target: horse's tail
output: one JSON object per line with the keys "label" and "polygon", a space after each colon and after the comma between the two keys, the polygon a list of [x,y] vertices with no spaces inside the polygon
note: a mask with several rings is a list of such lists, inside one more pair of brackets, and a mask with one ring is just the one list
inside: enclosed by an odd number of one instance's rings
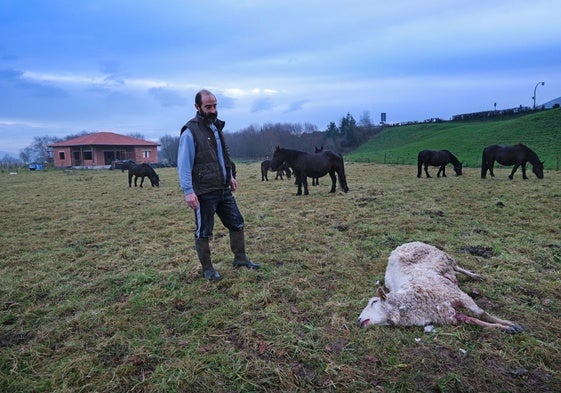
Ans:
{"label": "horse's tail", "polygon": [[347,193],[349,190],[347,183],[346,178],[344,167],[344,160],[342,155],[340,154],[339,153],[339,157],[341,161],[341,167],[339,175],[339,179],[340,185],[344,192]]}
{"label": "horse's tail", "polygon": [[482,155],[481,168],[481,178],[484,179],[486,178],[486,174],[488,169],[488,157],[487,159],[488,153],[487,149],[486,147],[483,151]]}
{"label": "horse's tail", "polygon": [[418,161],[417,165],[418,167],[418,171],[417,176],[419,179],[422,175],[422,170],[423,160],[422,156],[423,152],[419,152],[417,159]]}

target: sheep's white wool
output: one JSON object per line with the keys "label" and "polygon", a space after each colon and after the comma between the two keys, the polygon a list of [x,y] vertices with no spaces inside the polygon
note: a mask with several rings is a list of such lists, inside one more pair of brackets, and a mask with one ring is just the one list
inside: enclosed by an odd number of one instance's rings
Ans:
{"label": "sheep's white wool", "polygon": [[[456,324],[463,322],[489,327],[499,327],[513,333],[522,331],[521,327],[509,321],[499,319],[488,314],[476,305],[472,298],[461,290],[457,285],[456,272],[460,272],[474,278],[482,278],[475,273],[461,268],[451,256],[433,246],[420,242],[405,243],[398,247],[390,254],[385,275],[385,284],[389,291],[388,295],[380,292],[378,297],[371,298],[359,317],[358,322],[364,327],[371,325],[417,325],[422,326],[430,324]],[[477,318],[468,316],[460,312],[457,308],[464,308],[477,316]]]}

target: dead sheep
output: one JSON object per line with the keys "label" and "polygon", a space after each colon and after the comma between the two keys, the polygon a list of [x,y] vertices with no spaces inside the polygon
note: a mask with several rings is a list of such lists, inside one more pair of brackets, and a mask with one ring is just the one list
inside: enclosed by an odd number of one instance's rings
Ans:
{"label": "dead sheep", "polygon": [[[509,333],[518,333],[523,331],[522,327],[515,323],[492,316],[479,307],[471,297],[459,288],[456,273],[460,272],[473,278],[482,279],[480,275],[459,267],[453,257],[433,246],[420,242],[411,242],[399,246],[390,254],[385,274],[385,286],[389,290],[387,294],[379,287],[378,296],[371,298],[359,317],[358,322],[361,327],[376,325],[423,326],[430,324],[453,325],[464,323],[485,327],[500,328]],[[458,310],[462,308],[471,312],[475,316],[469,316]]]}

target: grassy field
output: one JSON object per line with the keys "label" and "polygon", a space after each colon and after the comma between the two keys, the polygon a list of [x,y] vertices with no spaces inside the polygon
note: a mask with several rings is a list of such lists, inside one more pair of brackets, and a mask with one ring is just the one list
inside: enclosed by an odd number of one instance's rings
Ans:
{"label": "grassy field", "polygon": [[539,157],[544,163],[545,168],[559,170],[561,166],[561,108],[557,108],[513,118],[500,120],[453,122],[420,124],[388,128],[346,156],[348,160],[377,163],[394,163],[416,165],[418,152],[425,149],[447,149],[457,156],[464,166],[472,167],[480,167],[482,151],[487,146],[493,144],[501,144],[505,145],[521,143],[525,144],[537,153]]}
{"label": "grassy field", "polygon": [[[192,240],[194,221],[179,190],[175,169],[159,169],[161,188],[128,188],[126,174],[109,170],[22,172],[16,175],[0,174],[0,310],[0,391],[5,392],[548,392],[561,392],[561,339],[559,323],[561,312],[561,172],[545,170],[545,179],[507,179],[510,168],[496,169],[496,179],[480,180],[478,168],[467,168],[462,177],[416,179],[416,167],[346,162],[349,193],[328,194],[328,178],[320,178],[320,186],[311,188],[309,196],[297,198],[292,180],[261,182],[258,163],[239,163],[237,200],[245,217],[249,256],[264,267],[258,271],[232,269],[227,232],[217,220],[212,248],[216,268],[224,278],[216,284],[202,280]],[[422,327],[373,327],[362,330],[354,322],[382,279],[388,254],[399,244],[416,240],[428,242],[455,256],[461,265],[485,276],[486,281],[473,281],[460,276],[460,286],[490,313],[520,323],[526,331],[518,336],[472,326],[436,326],[433,333],[425,333]]]}

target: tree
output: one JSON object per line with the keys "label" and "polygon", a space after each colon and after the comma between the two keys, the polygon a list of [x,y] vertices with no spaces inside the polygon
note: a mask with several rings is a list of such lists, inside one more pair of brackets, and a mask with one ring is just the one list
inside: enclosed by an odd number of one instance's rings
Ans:
{"label": "tree", "polygon": [[177,164],[177,158],[179,146],[179,142],[180,138],[177,136],[166,135],[162,137],[161,136],[160,140],[162,159],[166,161],[169,165],[176,166]]}
{"label": "tree", "polygon": [[74,134],[66,135],[64,138],[64,140],[68,140],[80,137],[91,134],[93,132],[87,132],[89,131],[82,130],[81,132]]}
{"label": "tree", "polygon": [[347,115],[341,119],[340,130],[341,136],[344,138],[346,147],[352,147],[356,145],[357,141],[357,131],[358,127],[357,126],[356,121],[350,113],[347,113]]}
{"label": "tree", "polygon": [[359,120],[359,125],[363,127],[368,127],[369,129],[372,125],[372,123],[369,111],[367,111],[365,110],[362,114]]}
{"label": "tree", "polygon": [[6,153],[2,159],[0,159],[0,167],[2,170],[11,168],[15,168],[19,166],[21,164],[21,160],[18,159]]}
{"label": "tree", "polygon": [[318,131],[318,129],[316,125],[311,123],[305,123],[304,126],[304,131],[305,133],[314,132]]}
{"label": "tree", "polygon": [[127,134],[127,136],[138,139],[145,140],[146,140],[145,136],[143,134],[136,132],[135,133],[131,133]]}
{"label": "tree", "polygon": [[31,147],[29,146],[20,151],[20,152],[19,156],[21,161],[22,161],[25,163],[30,163],[31,161],[32,154]]}
{"label": "tree", "polygon": [[337,138],[340,132],[338,128],[334,122],[330,122],[326,131],[326,136],[333,139]]}
{"label": "tree", "polygon": [[48,146],[62,140],[56,137],[48,136],[44,136],[42,137],[35,137],[31,145],[24,149],[24,151],[21,156],[23,160],[24,154],[27,159],[26,162],[30,162],[35,161],[42,163],[53,163],[52,148]]}

